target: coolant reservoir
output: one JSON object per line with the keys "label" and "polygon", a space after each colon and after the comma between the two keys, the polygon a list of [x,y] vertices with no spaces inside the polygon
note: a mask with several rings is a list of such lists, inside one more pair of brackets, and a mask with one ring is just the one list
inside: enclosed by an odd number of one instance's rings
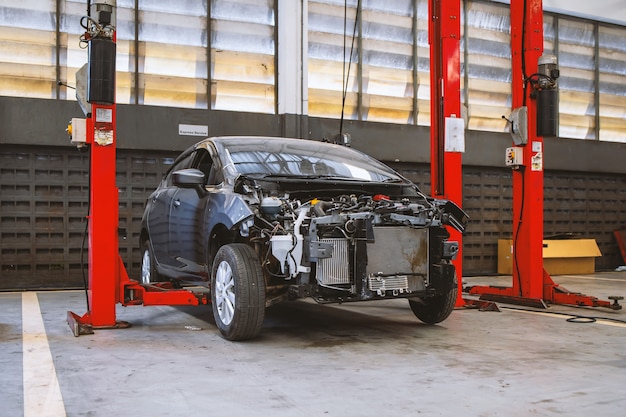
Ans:
{"label": "coolant reservoir", "polygon": [[260,207],[262,213],[268,216],[273,217],[280,213],[281,209],[282,203],[280,199],[274,196],[264,197],[261,202]]}

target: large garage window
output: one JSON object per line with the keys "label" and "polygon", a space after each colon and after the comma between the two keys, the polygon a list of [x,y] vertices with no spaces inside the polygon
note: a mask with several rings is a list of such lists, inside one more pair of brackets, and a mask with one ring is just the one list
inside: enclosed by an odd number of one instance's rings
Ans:
{"label": "large garage window", "polygon": [[[355,0],[344,1],[332,0],[308,0],[308,44],[309,115],[336,118],[341,117],[345,91],[344,117],[348,119],[415,124],[416,114],[421,122],[427,125],[429,117],[428,105],[423,106],[424,114],[418,113],[417,92],[418,80],[428,86],[428,73],[424,79],[418,79],[415,70],[415,55],[418,39],[426,64],[428,60],[427,27],[427,1],[396,0],[359,2]],[[415,14],[416,8],[423,12],[422,24],[418,26]],[[421,98],[427,98],[429,94],[428,88],[420,91]]]}
{"label": "large garage window", "polygon": [[626,142],[626,43],[624,42],[625,28],[599,26],[599,104],[600,140]]}
{"label": "large garage window", "polygon": [[[301,63],[297,54],[276,55],[278,0],[204,0],[177,2],[166,0],[117,0],[117,60],[116,99],[118,103],[265,113],[274,114],[277,110],[277,59],[285,60],[286,65],[299,65],[306,73],[302,81],[308,84],[301,111],[309,116],[339,119],[343,111],[345,119],[422,125],[430,125],[430,89],[428,27],[428,0],[304,0],[304,21],[308,52]],[[559,137],[626,142],[626,27],[549,13],[544,13],[544,52],[557,55],[561,71],[559,82]],[[0,11],[0,95],[52,99],[75,100],[75,93],[64,85],[75,86],[75,72],[87,62],[87,53],[79,38],[84,34],[79,22],[88,10],[85,0],[1,1]],[[468,129],[503,132],[508,127],[502,117],[511,111],[510,5],[492,1],[474,0],[463,2],[461,51],[463,83],[462,98],[467,110]]]}
{"label": "large garage window", "polygon": [[201,2],[185,2],[183,8],[180,3],[167,0],[139,0],[139,7],[139,89],[139,103],[144,104],[198,108],[207,108],[207,101],[206,16],[206,6]]}
{"label": "large garage window", "polygon": [[464,40],[467,49],[465,65],[467,85],[468,128],[473,130],[502,131],[506,130],[506,121],[501,117],[510,113],[512,88],[511,67],[510,7],[477,2],[471,2],[466,7]]}
{"label": "large garage window", "polygon": [[[61,34],[60,39],[60,60],[59,65],[61,70],[60,81],[72,86],[76,86],[76,73],[82,66],[86,64],[88,59],[87,48],[87,44],[79,42],[82,34],[83,36],[84,30],[80,24],[81,18],[87,14],[87,4],[83,1],[76,0],[74,1],[68,0],[62,3],[63,7],[61,11],[60,30]],[[67,87],[63,86],[59,98],[63,98],[71,100],[75,99],[75,93],[72,91],[68,91]]]}
{"label": "large garage window", "polygon": [[35,2],[14,2],[9,6],[0,6],[0,95],[40,98],[57,98],[57,60],[56,53],[57,49],[56,20],[56,0],[40,0]]}
{"label": "large garage window", "polygon": [[414,91],[413,80],[414,61],[413,56],[413,6],[411,0],[390,0],[381,3],[365,2],[362,13],[362,49],[362,77],[363,109],[362,120],[402,123],[413,123],[413,95]]}
{"label": "large garage window", "polygon": [[428,28],[429,24],[428,7],[428,2],[425,0],[417,0],[414,21],[415,34],[414,32],[414,47],[415,53],[414,58],[416,74],[414,74],[414,95],[415,93],[414,123],[419,125],[430,126],[430,53],[428,39]]}
{"label": "large garage window", "polygon": [[568,138],[591,139],[595,138],[596,120],[595,89],[595,37],[593,24],[575,20],[558,18],[558,58],[560,71],[559,86],[559,105],[560,117],[559,136]]}
{"label": "large garage window", "polygon": [[135,104],[139,102],[137,88],[138,84],[135,83],[137,66],[139,62],[136,58],[137,54],[135,40],[136,36],[135,29],[135,0],[117,0],[117,15],[116,48],[117,53],[116,60],[116,100],[118,103],[131,104]]}
{"label": "large garage window", "polygon": [[275,113],[275,23],[274,0],[211,0],[211,7],[211,109],[234,110],[264,113]]}
{"label": "large garage window", "polygon": [[[308,77],[309,115],[322,117],[339,118],[342,113],[342,107],[344,84],[344,75],[348,77],[348,64],[352,59],[346,90],[344,113],[345,119],[357,119],[357,97],[358,89],[357,74],[359,70],[356,38],[354,42],[354,52],[350,55],[353,43],[352,35],[354,31],[355,19],[357,15],[357,0],[349,0],[347,3],[329,0],[309,0],[308,5],[308,53]],[[346,35],[344,38],[344,26]]]}

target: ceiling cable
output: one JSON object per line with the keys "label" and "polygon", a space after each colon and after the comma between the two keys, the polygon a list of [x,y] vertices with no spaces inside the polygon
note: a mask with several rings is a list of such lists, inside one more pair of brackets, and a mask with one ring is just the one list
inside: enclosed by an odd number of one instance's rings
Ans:
{"label": "ceiling cable", "polygon": [[[346,51],[347,29],[347,10],[348,6],[347,4],[348,0],[344,0],[344,23],[343,46],[343,71],[342,76],[343,80],[342,97],[342,106],[341,111],[339,135],[343,135],[344,112],[351,66],[358,20],[361,7],[361,0],[357,1],[352,37],[349,59],[350,60],[346,61]],[[346,71],[346,64],[347,66],[347,74]]]}

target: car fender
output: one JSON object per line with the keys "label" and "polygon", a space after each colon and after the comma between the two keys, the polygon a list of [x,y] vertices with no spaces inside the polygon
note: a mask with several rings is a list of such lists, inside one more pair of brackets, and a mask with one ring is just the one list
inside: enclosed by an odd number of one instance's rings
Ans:
{"label": "car fender", "polygon": [[215,193],[210,200],[206,214],[206,231],[212,231],[218,225],[223,225],[226,229],[231,230],[235,229],[242,221],[254,215],[254,212],[248,205],[241,196],[235,194],[219,193]]}

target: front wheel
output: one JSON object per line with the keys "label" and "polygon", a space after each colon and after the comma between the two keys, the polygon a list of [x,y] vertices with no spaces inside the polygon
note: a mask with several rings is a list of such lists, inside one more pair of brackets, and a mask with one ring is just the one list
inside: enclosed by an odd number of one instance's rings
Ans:
{"label": "front wheel", "polygon": [[155,282],[160,281],[160,279],[156,270],[156,264],[155,260],[150,244],[147,239],[142,245],[141,273],[140,280],[140,284],[150,284]]}
{"label": "front wheel", "polygon": [[211,298],[213,314],[218,328],[226,340],[236,341],[250,339],[258,335],[263,323],[265,311],[265,283],[259,260],[253,249],[245,244],[229,244],[221,247],[214,258],[211,276]]}
{"label": "front wheel", "polygon": [[454,309],[456,302],[458,292],[458,288],[452,288],[446,293],[432,297],[423,299],[409,299],[409,304],[412,311],[418,319],[427,324],[434,324],[439,323],[447,319]]}

